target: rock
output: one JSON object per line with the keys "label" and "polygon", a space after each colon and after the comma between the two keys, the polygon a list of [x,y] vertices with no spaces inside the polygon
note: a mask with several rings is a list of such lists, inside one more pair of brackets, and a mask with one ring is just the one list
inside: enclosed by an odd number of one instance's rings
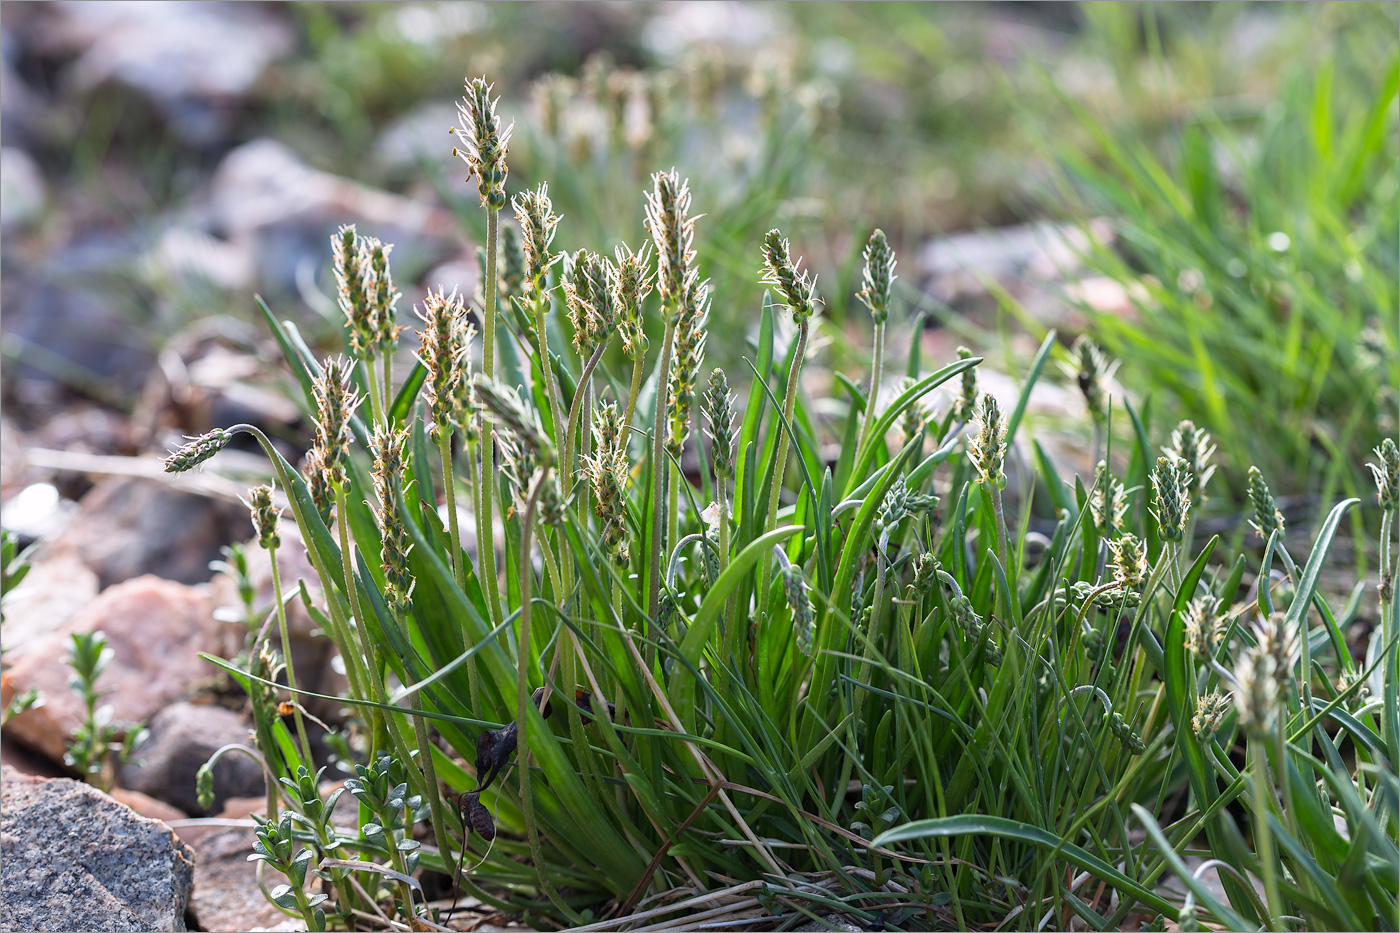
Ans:
{"label": "rock", "polygon": [[[374,146],[374,157],[379,164],[390,170],[417,171],[424,162],[437,163],[442,157],[446,128],[455,126],[459,121],[455,103],[450,101],[430,101],[419,105],[389,124],[383,131]],[[432,8],[418,7],[424,11]]]}
{"label": "rock", "polygon": [[[253,830],[233,828],[204,835],[195,845],[197,855],[192,896],[189,903],[190,913],[201,929],[211,931],[230,931],[282,929],[301,929],[302,925],[288,918],[260,895],[257,879],[257,863],[247,861],[255,838]],[[265,868],[265,881],[270,887],[285,882],[284,875]]]}
{"label": "rock", "polygon": [[47,198],[45,183],[38,165],[29,154],[15,147],[2,147],[0,151],[0,230],[7,232],[27,226],[37,220],[43,212]]}
{"label": "rock", "polygon": [[[5,333],[20,345],[21,354],[12,370],[20,377],[16,390],[23,402],[45,402],[68,392],[70,382],[95,399],[115,402],[140,389],[154,356],[150,334],[142,327],[153,303],[146,301],[140,290],[113,289],[112,282],[129,276],[139,256],[134,235],[83,231],[68,245],[37,262],[5,266],[9,278],[17,281],[7,293],[6,315],[0,321]],[[41,352],[47,361],[40,367],[26,361],[26,356]],[[75,365],[65,373],[62,361]]]}
{"label": "rock", "polygon": [[210,580],[209,562],[219,557],[219,548],[243,536],[248,528],[248,510],[237,503],[177,491],[157,480],[112,477],[101,480],[81,501],[78,516],[51,544],[54,553],[68,551],[78,556],[97,573],[104,588],[149,572],[184,583],[198,583]]}
{"label": "rock", "polygon": [[57,555],[36,561],[18,587],[5,597],[4,641],[6,661],[11,664],[28,654],[48,637],[59,631],[82,609],[98,595],[97,575],[73,555]]}
{"label": "rock", "polygon": [[166,823],[187,818],[187,814],[176,807],[141,792],[122,787],[116,787],[109,793],[113,799],[129,807],[138,814],[149,819],[159,820]]}
{"label": "rock", "polygon": [[[227,744],[252,744],[248,726],[240,715],[223,707],[195,705],[187,702],[177,702],[161,710],[148,723],[149,737],[135,749],[134,760],[121,766],[118,776],[122,785],[173,805],[192,815],[203,816],[210,811],[198,804],[196,789],[197,772],[215,751]],[[220,758],[214,769],[215,811],[230,797],[254,796],[265,792],[263,772],[257,762],[242,753],[230,753]]]}
{"label": "rock", "polygon": [[0,931],[183,931],[194,870],[194,853],[160,822],[141,817],[98,790],[72,780],[35,778],[4,768],[0,813],[0,844],[6,853],[0,871],[3,882],[5,908]]}
{"label": "rock", "polygon": [[357,222],[360,232],[394,244],[393,260],[395,279],[401,288],[416,281],[420,273],[462,245],[455,221],[443,207],[369,188],[351,180],[314,169],[283,143],[270,139],[256,139],[230,152],[214,172],[209,192],[208,218],[213,231],[248,250],[254,269],[258,270],[260,287],[275,294],[297,290],[300,279],[329,278],[330,237],[341,223]]}
{"label": "rock", "polygon": [[227,3],[202,4],[113,2],[105,3],[57,3],[39,38],[48,52],[78,53],[73,69],[74,87],[86,91],[108,82],[136,90],[156,107],[174,133],[193,145],[208,146],[226,138],[245,99],[267,67],[292,48],[295,38],[291,25],[262,6]]}
{"label": "rock", "polygon": [[18,740],[57,761],[62,759],[67,738],[80,723],[84,707],[68,685],[70,670],[65,663],[71,634],[103,630],[115,655],[97,685],[110,691],[104,701],[112,706],[112,721],[120,723],[144,722],[186,692],[189,684],[210,674],[212,668],[198,656],[199,651],[217,653],[220,643],[205,587],[192,587],[148,575],[108,588],[54,632],[37,639],[0,681],[0,704],[8,704],[14,694],[33,687],[44,693],[45,705],[8,720],[3,728],[7,737]]}

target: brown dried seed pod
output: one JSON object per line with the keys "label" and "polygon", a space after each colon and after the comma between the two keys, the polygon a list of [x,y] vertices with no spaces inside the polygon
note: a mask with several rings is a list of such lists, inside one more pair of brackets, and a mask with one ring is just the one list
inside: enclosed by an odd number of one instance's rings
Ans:
{"label": "brown dried seed pod", "polygon": [[496,833],[493,816],[485,806],[481,804],[477,795],[471,794],[468,803],[468,809],[467,820],[472,830],[489,842],[494,840]]}

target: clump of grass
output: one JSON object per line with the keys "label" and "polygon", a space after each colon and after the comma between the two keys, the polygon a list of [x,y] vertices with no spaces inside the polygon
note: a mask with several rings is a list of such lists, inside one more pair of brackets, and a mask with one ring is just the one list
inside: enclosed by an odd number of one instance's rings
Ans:
{"label": "clump of grass", "polygon": [[[412,872],[435,871],[486,904],[546,922],[606,929],[646,922],[789,926],[818,911],[899,927],[1121,925],[1131,913],[1208,916],[1232,928],[1393,926],[1395,811],[1395,607],[1389,596],[1365,667],[1353,662],[1344,634],[1360,602],[1334,612],[1318,582],[1339,522],[1358,500],[1336,505],[1301,568],[1272,529],[1261,566],[1221,558],[1218,538],[1195,547],[1188,520],[1208,476],[1208,439],[1182,424],[1160,459],[1145,433],[1133,444],[1130,489],[1102,469],[1091,494],[1052,471],[1007,470],[1029,394],[1054,340],[1048,338],[1013,407],[977,393],[970,353],[926,374],[921,367],[882,410],[874,391],[844,408],[808,399],[801,380],[820,303],[788,240],[776,229],[750,248],[768,285],[741,414],[722,370],[697,385],[707,295],[687,180],[674,169],[654,174],[643,210],[655,251],[575,254],[567,270],[549,254],[544,187],[516,198],[524,234],[518,314],[497,313],[493,270],[483,291],[482,373],[459,372],[463,305],[430,295],[422,361],[365,423],[345,364],[313,359],[267,314],[317,417],[317,470],[304,480],[253,427],[235,425],[172,456],[171,469],[187,468],[234,433],[251,433],[266,449],[325,596],[314,611],[345,661],[352,721],[366,754],[350,789],[362,803],[358,833],[328,825],[308,754],[267,700],[254,700],[259,750],[299,836],[335,901],[333,922],[353,926],[375,912],[420,926],[434,919]],[[657,345],[634,344],[617,372],[602,352],[625,319],[661,325]],[[219,662],[259,698],[283,688],[263,651],[247,669]],[[1220,866],[1227,899],[1209,893],[1181,860],[1205,847]],[[896,261],[875,240],[866,259],[872,311]],[[696,423],[698,394],[710,450],[691,474],[677,457]],[[476,163],[490,231],[507,173]],[[480,80],[468,88],[474,140],[496,119]],[[1026,521],[1043,495],[1057,520],[1033,553]],[[922,407],[935,387],[962,379],[962,398],[941,416]],[[475,505],[474,557],[452,518],[460,495]],[[793,315],[796,339],[778,351],[775,304]],[[562,291],[573,333],[548,327],[547,309]],[[1276,563],[1294,594],[1280,616],[1271,603]],[[1392,568],[1393,482],[1384,509],[1385,567]],[[1166,871],[1183,876],[1184,902],[1157,886]],[[321,922],[295,891],[278,905]],[[655,405],[633,407],[648,369]],[[426,817],[434,845],[419,844],[411,827]],[[1383,449],[1378,473],[1389,482],[1394,448]],[[1356,763],[1348,767],[1333,736],[1346,736]],[[1365,683],[1380,700],[1348,707]]]}

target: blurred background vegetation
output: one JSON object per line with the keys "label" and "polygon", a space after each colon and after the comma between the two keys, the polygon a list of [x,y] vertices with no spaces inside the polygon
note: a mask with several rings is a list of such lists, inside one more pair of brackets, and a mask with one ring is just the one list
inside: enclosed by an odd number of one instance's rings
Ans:
{"label": "blurred background vegetation", "polygon": [[[430,284],[475,288],[479,213],[448,134],[464,76],[488,74],[515,124],[509,190],[550,182],[565,250],[642,242],[642,189],[651,170],[676,165],[695,188],[701,269],[716,280],[710,362],[738,367],[760,298],[757,245],[764,230],[780,225],[818,273],[827,307],[818,344],[825,370],[864,379],[870,322],[854,297],[859,249],[871,227],[883,227],[900,253],[901,305],[893,332],[918,335],[926,365],[968,343],[1006,373],[1022,373],[1045,330],[1057,329],[1063,346],[1087,331],[1123,362],[1117,379],[1158,436],[1184,416],[1231,440],[1310,516],[1336,493],[1364,494],[1362,465],[1371,447],[1397,427],[1397,5],[1393,3],[847,4],[459,3],[7,4],[3,7],[3,404],[6,423],[29,446],[107,453],[148,452],[248,412],[297,444],[297,412],[287,409],[252,292],[326,349],[339,344],[328,270],[329,234],[344,221],[391,242],[404,315]],[[1244,461],[1222,470],[1214,508],[1225,513],[1243,494]],[[1035,414],[1050,432],[1073,392],[1047,398]]]}

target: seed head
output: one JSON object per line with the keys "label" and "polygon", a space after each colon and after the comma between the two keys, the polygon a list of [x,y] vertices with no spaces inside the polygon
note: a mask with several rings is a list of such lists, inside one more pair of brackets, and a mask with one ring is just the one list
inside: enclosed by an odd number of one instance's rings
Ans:
{"label": "seed head", "polygon": [[1218,616],[1219,601],[1208,594],[1202,594],[1194,598],[1187,604],[1184,614],[1185,644],[1186,650],[1198,659],[1205,659],[1210,657],[1218,645],[1223,634],[1222,618]]}
{"label": "seed head", "polygon": [[[974,416],[978,395],[976,367],[970,367],[961,373],[961,394],[954,406],[954,420],[961,423],[969,422]],[[963,345],[957,348],[957,355],[960,360],[973,358],[972,352]]]}
{"label": "seed head", "polygon": [[1161,536],[1164,540],[1177,542],[1182,540],[1191,501],[1187,491],[1190,481],[1189,472],[1180,461],[1163,456],[1158,458],[1151,478],[1155,496],[1156,512]]}
{"label": "seed head", "polygon": [[897,277],[894,273],[896,262],[894,251],[890,247],[883,231],[877,228],[872,232],[864,251],[863,289],[859,293],[860,298],[870,311],[875,323],[883,323],[888,317],[892,285]]}
{"label": "seed head", "polygon": [[630,557],[626,519],[626,501],[628,474],[628,462],[626,456],[626,427],[615,403],[609,401],[601,404],[595,412],[593,428],[594,452],[583,459],[582,472],[594,493],[595,509],[605,550],[617,564],[626,563]]}
{"label": "seed head", "polygon": [[1162,448],[1163,453],[1176,460],[1186,492],[1192,505],[1199,505],[1205,501],[1204,488],[1216,469],[1208,463],[1216,448],[1207,432],[1197,428],[1191,420],[1183,420],[1171,434],[1171,446]]}
{"label": "seed head", "polygon": [[[922,433],[926,428],[930,418],[930,413],[927,405],[922,398],[916,398],[905,410],[900,420],[900,427],[901,443],[906,444],[916,436]],[[897,388],[897,395],[901,395],[917,383],[916,379],[910,376],[906,376],[901,378]]]}
{"label": "seed head", "polygon": [[1114,581],[1121,587],[1130,590],[1137,590],[1146,582],[1148,575],[1148,567],[1145,543],[1131,533],[1123,533],[1119,537],[1108,542],[1112,558],[1111,567]]}
{"label": "seed head", "polygon": [[734,474],[736,437],[734,426],[735,417],[732,399],[724,372],[717,368],[711,374],[705,397],[704,410],[708,435],[711,441],[711,463],[716,477],[727,478]]}
{"label": "seed head", "polygon": [[1353,710],[1365,705],[1370,697],[1370,688],[1364,681],[1363,671],[1358,670],[1350,672],[1343,672],[1338,679],[1337,686],[1338,693],[1344,693],[1360,682],[1361,684],[1354,694],[1346,701],[1347,707]]}
{"label": "seed head", "polygon": [[436,438],[444,431],[450,432],[458,423],[462,401],[462,388],[469,375],[469,347],[476,330],[466,319],[466,307],[455,289],[450,293],[429,290],[417,315],[425,326],[417,333],[419,344],[418,357],[428,372],[422,390],[428,414],[428,433]]}
{"label": "seed head", "polygon": [[250,490],[247,504],[250,510],[252,521],[259,538],[259,544],[263,549],[272,550],[280,547],[280,538],[277,533],[278,525],[281,512],[273,505],[272,488],[268,485],[259,485]]}
{"label": "seed head", "polygon": [[642,303],[653,288],[653,274],[649,267],[651,244],[644,244],[640,250],[634,251],[624,244],[615,247],[616,266],[615,289],[615,302],[617,310],[617,329],[625,355],[633,361],[640,359],[646,353],[647,343],[642,322]]}
{"label": "seed head", "polygon": [[201,436],[191,439],[188,443],[171,453],[164,461],[164,472],[179,473],[187,471],[212,457],[226,446],[232,439],[232,434],[220,428],[216,428]]}
{"label": "seed head", "polygon": [[525,298],[524,286],[526,271],[526,261],[520,237],[515,226],[508,223],[501,225],[499,233],[500,267],[500,294],[506,302],[513,298]]}
{"label": "seed head", "polygon": [[933,589],[938,580],[937,575],[940,565],[936,557],[931,552],[925,552],[918,555],[914,562],[914,572],[910,587],[914,595],[921,596],[929,594]]}
{"label": "seed head", "polygon": [[1382,509],[1388,512],[1396,511],[1400,506],[1400,448],[1393,439],[1387,438],[1373,451],[1380,463],[1367,465],[1373,475],[1377,488],[1377,497]]}
{"label": "seed head", "polygon": [[915,492],[909,488],[906,474],[900,474],[891,486],[883,499],[875,520],[875,527],[883,535],[891,532],[896,525],[909,515],[930,511],[937,506],[938,496]]}
{"label": "seed head", "polygon": [[322,374],[313,380],[313,393],[318,406],[317,445],[321,451],[327,481],[335,488],[345,484],[347,480],[344,463],[347,456],[351,434],[349,426],[350,420],[362,399],[352,386],[348,364],[341,358],[333,356],[324,362]]}
{"label": "seed head", "polygon": [[1253,507],[1254,517],[1250,523],[1260,537],[1267,540],[1276,530],[1282,534],[1285,527],[1284,518],[1276,505],[1275,500],[1260,470],[1255,466],[1250,466],[1248,473],[1248,493]]}
{"label": "seed head", "polygon": [[1225,716],[1232,704],[1229,696],[1224,696],[1216,691],[1202,696],[1198,699],[1195,713],[1192,719],[1192,730],[1197,740],[1203,744],[1209,743],[1221,726]]}
{"label": "seed head", "polygon": [[381,544],[381,563],[385,579],[385,602],[395,618],[402,619],[412,609],[411,596],[415,582],[408,568],[407,559],[412,546],[407,529],[397,508],[397,493],[402,487],[405,468],[404,453],[408,438],[408,429],[393,430],[381,424],[370,442],[374,456],[373,475],[375,493],[379,503],[376,515]]}
{"label": "seed head", "polygon": [[979,474],[980,481],[989,486],[1004,488],[1006,484],[1004,465],[1006,451],[1005,426],[997,401],[990,393],[985,393],[982,400],[982,407],[976,431],[969,445],[969,455]]}
{"label": "seed head", "polygon": [[397,348],[399,335],[404,328],[396,324],[396,305],[401,296],[400,292],[394,287],[388,257],[393,248],[392,244],[384,244],[376,238],[363,238],[363,246],[368,258],[365,287],[371,311],[377,353],[382,356],[391,355]]}
{"label": "seed head", "polygon": [[550,249],[560,217],[554,214],[548,191],[548,183],[541,183],[537,189],[527,190],[516,196],[512,203],[520,230],[525,262],[525,289],[528,297],[539,297],[547,270],[562,257],[562,253],[551,253]]}
{"label": "seed head", "polygon": [[1256,736],[1267,733],[1271,729],[1278,711],[1278,687],[1274,658],[1267,652],[1257,646],[1246,648],[1241,654],[1233,671],[1237,687],[1234,697],[1240,724],[1249,734]]}
{"label": "seed head", "polygon": [[491,210],[499,210],[506,205],[505,181],[508,173],[506,157],[513,124],[502,128],[502,121],[495,111],[498,100],[492,100],[490,95],[493,87],[482,77],[467,80],[467,94],[458,105],[458,114],[463,128],[454,132],[461,146],[453,152],[466,162],[471,172],[478,180],[477,185],[482,204]]}
{"label": "seed head", "polygon": [[586,250],[580,250],[572,264],[570,277],[563,283],[568,317],[574,330],[574,346],[581,357],[587,358],[601,341],[606,341],[614,309],[613,296],[616,274],[610,262],[597,254]]}
{"label": "seed head", "polygon": [[810,657],[812,649],[814,629],[814,614],[806,582],[800,566],[793,564],[788,564],[782,568],[781,573],[785,596],[793,615],[794,630],[798,648],[804,655]]}
{"label": "seed head", "polygon": [[1115,710],[1109,717],[1109,728],[1116,738],[1133,754],[1141,754],[1146,747],[1142,739],[1132,728],[1125,718]]}
{"label": "seed head", "polygon": [[763,251],[765,264],[760,281],[776,287],[794,320],[800,323],[814,315],[820,309],[820,302],[815,295],[815,278],[800,268],[801,260],[794,261],[791,255],[790,242],[776,229],[772,229],[765,236]]}
{"label": "seed head", "polygon": [[1097,345],[1085,335],[1080,335],[1070,348],[1078,364],[1070,370],[1079,388],[1092,417],[1098,423],[1105,422],[1107,415],[1107,398],[1104,390],[1105,384],[1113,375],[1118,365],[1117,361],[1110,363]]}
{"label": "seed head", "polygon": [[667,447],[671,454],[679,460],[689,429],[689,421],[699,369],[702,362],[707,336],[705,329],[710,305],[709,281],[696,282],[693,274],[687,277],[687,285],[680,299],[668,379],[667,413],[669,424]]}
{"label": "seed head", "polygon": [[1101,535],[1111,538],[1121,533],[1127,506],[1124,486],[1108,472],[1106,462],[1101,460],[1097,465],[1094,485],[1089,502],[1092,518]]}
{"label": "seed head", "polygon": [[693,245],[695,223],[699,216],[690,216],[691,196],[687,180],[682,180],[674,168],[667,172],[657,172],[652,175],[653,190],[646,194],[645,218],[644,225],[649,232],[657,251],[657,285],[663,304],[674,307],[680,299],[696,255]]}
{"label": "seed head", "polygon": [[314,445],[306,453],[302,465],[302,469],[312,500],[322,520],[329,525],[334,505],[334,496],[327,477],[322,451]]}
{"label": "seed head", "polygon": [[1294,665],[1299,655],[1298,627],[1288,625],[1282,613],[1274,613],[1255,624],[1254,632],[1258,650],[1270,656],[1275,679],[1280,691],[1292,690]]}
{"label": "seed head", "polygon": [[354,225],[345,225],[331,238],[333,269],[338,288],[338,305],[348,321],[350,352],[354,358],[367,360],[373,357],[379,337],[375,309],[368,286],[373,281],[372,262],[365,238],[358,236]]}
{"label": "seed head", "polygon": [[475,402],[481,414],[501,428],[516,442],[523,451],[529,453],[541,468],[553,464],[554,448],[542,428],[536,412],[524,404],[516,390],[497,381],[480,372],[472,377],[470,384]]}

